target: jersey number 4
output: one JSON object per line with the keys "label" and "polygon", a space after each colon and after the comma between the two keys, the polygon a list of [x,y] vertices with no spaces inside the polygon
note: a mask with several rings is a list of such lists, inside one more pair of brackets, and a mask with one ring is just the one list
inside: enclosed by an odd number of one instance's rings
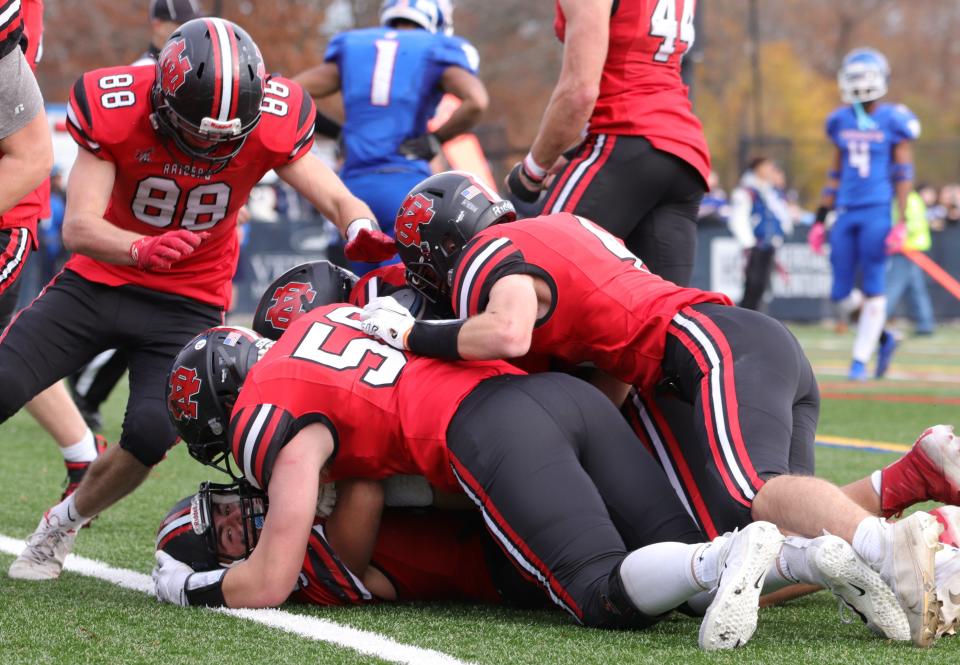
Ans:
{"label": "jersey number 4", "polygon": [[676,7],[681,0],[658,0],[650,19],[649,36],[662,38],[663,42],[652,58],[655,62],[666,63],[677,50],[676,44],[678,40],[685,44],[687,50],[692,47],[695,37],[694,15],[695,11],[695,0],[683,0],[682,14],[679,23],[677,19],[678,12]]}
{"label": "jersey number 4", "polygon": [[[291,356],[314,362],[338,371],[358,368],[366,363],[370,365],[361,377],[361,381],[373,387],[391,386],[395,384],[407,361],[406,356],[400,351],[374,339],[365,337],[352,339],[337,353],[323,348],[336,328],[332,325],[314,322]],[[325,317],[332,322],[360,330],[359,322],[349,317],[353,314],[359,314],[360,310],[354,307],[344,306],[327,313]]]}

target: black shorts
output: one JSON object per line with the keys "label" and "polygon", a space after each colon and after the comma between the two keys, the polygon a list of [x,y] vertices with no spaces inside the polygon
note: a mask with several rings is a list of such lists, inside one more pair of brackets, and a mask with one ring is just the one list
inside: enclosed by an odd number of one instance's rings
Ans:
{"label": "black shorts", "polygon": [[709,538],[751,523],[751,502],[766,480],[781,474],[810,475],[814,474],[814,443],[819,411],[819,392],[812,368],[794,336],[779,322],[755,311],[715,304],[701,304],[683,309],[671,324],[663,365],[665,380],[656,394],[631,395],[624,408],[639,437],[657,457],[678,495]]}
{"label": "black shorts", "polygon": [[8,325],[16,309],[21,285],[20,277],[24,266],[33,246],[31,235],[28,229],[24,227],[0,229],[0,333]]}
{"label": "black shorts", "polygon": [[696,224],[700,203],[706,190],[705,183],[697,170],[680,158],[654,148],[644,137],[591,134],[577,150],[565,169],[559,174],[546,195],[543,213],[570,212],[590,219],[624,241],[628,249],[645,262],[652,272],[682,286],[687,286],[692,275],[696,245]]}
{"label": "black shorts", "polygon": [[608,399],[590,385],[565,374],[545,373],[528,376],[500,376],[482,382],[462,403],[446,431],[453,470],[466,494],[477,504],[494,539],[520,570],[546,590],[551,599],[583,624],[601,627],[641,627],[652,622],[654,618],[612,612],[610,600],[618,607],[619,564],[630,550],[661,541],[699,542],[704,538],[667,482],[661,469],[638,441]]}
{"label": "black shorts", "polygon": [[219,308],[183,297],[134,286],[112,287],[92,282],[67,269],[56,277],[33,303],[16,315],[0,340],[0,422],[5,421],[42,390],[75,371],[104,349],[115,348],[126,350],[129,361],[130,394],[124,419],[120,445],[148,467],[158,463],[176,439],[165,405],[165,387],[174,357],[193,336],[222,322],[222,312]]}

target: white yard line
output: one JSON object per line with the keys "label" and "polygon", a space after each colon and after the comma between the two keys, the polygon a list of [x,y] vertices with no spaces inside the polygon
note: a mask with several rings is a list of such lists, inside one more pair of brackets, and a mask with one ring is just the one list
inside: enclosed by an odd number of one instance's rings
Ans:
{"label": "white yard line", "polygon": [[[328,620],[300,615],[277,609],[236,609],[218,608],[214,610],[230,616],[255,622],[316,641],[326,642],[349,648],[364,654],[374,656],[387,661],[412,665],[470,665],[463,661],[436,651],[399,643],[383,635],[338,624]],[[150,576],[130,570],[114,567],[99,561],[71,554],[65,561],[65,570],[109,582],[123,588],[153,595],[154,586]],[[0,534],[0,552],[18,556],[25,542]]]}

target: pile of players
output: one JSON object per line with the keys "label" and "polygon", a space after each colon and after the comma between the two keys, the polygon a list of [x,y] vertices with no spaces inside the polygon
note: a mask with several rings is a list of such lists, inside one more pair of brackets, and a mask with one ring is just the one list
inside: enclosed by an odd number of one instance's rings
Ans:
{"label": "pile of players", "polygon": [[[826,587],[880,635],[927,647],[957,621],[950,591],[960,561],[939,539],[953,511],[884,520],[922,500],[960,503],[960,445],[949,427],[930,428],[900,461],[842,489],[813,476],[813,442],[820,400],[810,364],[786,328],[761,314],[734,308],[724,295],[685,288],[655,276],[627,246],[650,248],[672,223],[689,240],[687,216],[699,198],[706,153],[648,131],[623,140],[595,133],[557,176],[546,197],[552,214],[517,221],[514,207],[470,174],[448,171],[419,182],[406,196],[395,218],[396,243],[380,231],[369,208],[309,152],[316,118],[312,100],[296,82],[267,74],[259,50],[243,29],[219,18],[199,18],[177,28],[152,66],[108,68],[84,74],[71,91],[67,127],[81,148],[70,182],[63,241],[76,254],[40,297],[8,327],[0,343],[0,417],[8,418],[35,395],[111,344],[127,350],[131,390],[122,439],[91,466],[77,491],[46,512],[9,574],[26,579],[56,578],[80,526],[136,487],[174,442],[174,425],[195,458],[243,477],[239,486],[209,486],[170,512],[161,528],[155,578],[159,598],[184,605],[272,606],[285,602],[298,579],[301,598],[331,604],[426,597],[555,604],[585,626],[643,629],[678,607],[702,616],[699,641],[706,650],[745,644],[756,629],[759,594],[801,582]],[[398,251],[404,264],[383,268],[358,282],[328,266],[304,268],[269,291],[258,319],[277,341],[245,329],[220,326],[237,253],[235,220],[250,188],[272,167],[344,232],[348,257],[377,263]],[[621,161],[671,164],[678,201],[652,202],[627,245],[581,214],[580,205],[600,205],[590,189],[609,180],[627,188]],[[544,161],[557,164],[549,111],[533,151],[510,175],[510,189],[532,199],[547,183]],[[561,1],[559,32],[574,50],[584,36],[582,7]],[[679,65],[672,38],[653,47],[652,60]],[[634,16],[624,8],[607,25],[612,46]],[[413,137],[404,150],[423,157],[436,141]],[[681,260],[675,282],[686,282],[689,264]],[[434,503],[468,510],[437,515]],[[467,535],[454,548],[448,541],[462,527]]]}

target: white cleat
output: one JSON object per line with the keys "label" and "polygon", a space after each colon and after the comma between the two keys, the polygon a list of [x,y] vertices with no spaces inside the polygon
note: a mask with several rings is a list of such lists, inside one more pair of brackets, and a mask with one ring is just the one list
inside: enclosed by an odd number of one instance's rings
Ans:
{"label": "white cleat", "polygon": [[46,580],[58,578],[62,570],[64,560],[72,549],[77,533],[73,529],[64,531],[49,522],[45,513],[34,533],[27,539],[25,548],[11,565],[8,572],[10,578],[23,580]]}
{"label": "white cleat", "polygon": [[871,630],[890,639],[904,641],[911,640],[911,630],[908,618],[891,589],[867,563],[857,555],[850,544],[835,535],[825,535],[812,540],[807,547],[807,560],[812,572],[819,575],[820,582],[864,621]]}
{"label": "white cleat", "polygon": [[934,556],[940,548],[939,537],[943,529],[935,517],[925,512],[917,512],[904,519],[892,523],[885,531],[883,546],[884,551],[877,571],[896,596],[910,623],[911,636],[915,645],[921,647],[931,646],[936,640],[940,617],[936,593]]}
{"label": "white cleat", "polygon": [[955,635],[960,624],[960,550],[951,546],[945,546],[943,551],[936,553],[936,576],[937,594],[940,605],[939,623],[936,636]]}
{"label": "white cleat", "polygon": [[702,621],[699,634],[699,646],[705,650],[731,649],[745,644],[752,636],[756,628],[760,594],[767,571],[779,553],[784,537],[774,524],[760,521],[752,523],[742,530],[731,534],[723,545],[726,550],[722,553],[719,581],[714,599],[708,608]]}

